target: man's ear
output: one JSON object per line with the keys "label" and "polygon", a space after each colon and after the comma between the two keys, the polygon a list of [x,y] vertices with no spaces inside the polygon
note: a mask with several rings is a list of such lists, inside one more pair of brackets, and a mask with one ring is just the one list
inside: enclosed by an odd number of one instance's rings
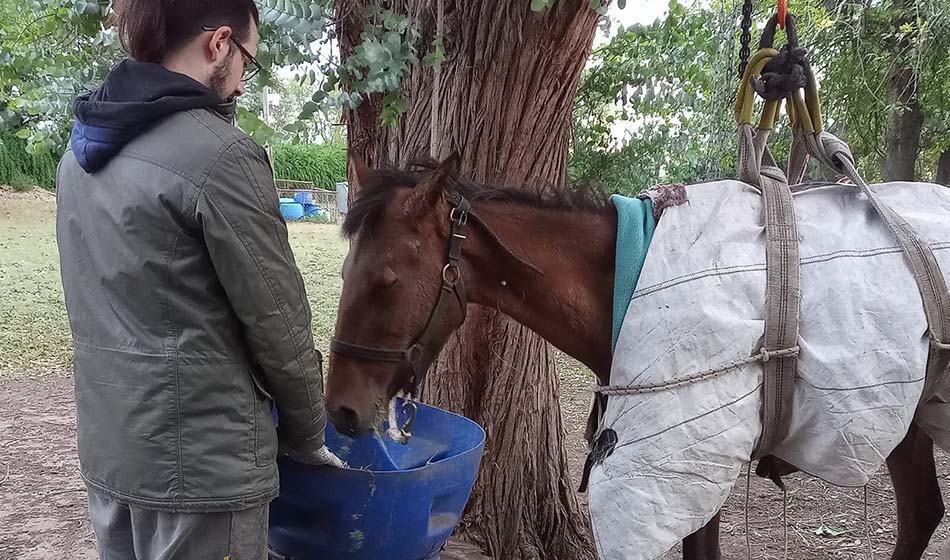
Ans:
{"label": "man's ear", "polygon": [[218,63],[225,58],[233,47],[230,43],[230,39],[233,33],[232,27],[227,26],[223,26],[215,29],[212,33],[211,37],[206,45],[208,55],[212,62]]}

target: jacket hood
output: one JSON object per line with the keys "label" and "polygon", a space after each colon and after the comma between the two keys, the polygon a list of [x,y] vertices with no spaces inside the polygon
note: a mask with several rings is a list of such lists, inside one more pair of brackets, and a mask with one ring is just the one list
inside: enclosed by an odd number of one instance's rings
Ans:
{"label": "jacket hood", "polygon": [[88,174],[97,171],[103,167],[129,142],[151,124],[174,113],[197,108],[215,108],[226,117],[233,116],[234,103],[224,101],[206,86],[185,75],[171,71],[158,64],[125,60],[112,70],[101,87],[78,98],[75,105],[75,120],[70,143],[80,165]]}

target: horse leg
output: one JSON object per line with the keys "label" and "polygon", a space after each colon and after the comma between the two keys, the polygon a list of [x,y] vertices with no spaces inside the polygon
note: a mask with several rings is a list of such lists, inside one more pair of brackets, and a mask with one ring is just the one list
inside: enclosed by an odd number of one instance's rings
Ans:
{"label": "horse leg", "polygon": [[704,529],[705,533],[705,546],[706,560],[721,560],[720,547],[720,522],[721,512],[719,512],[709,522]]}
{"label": "horse leg", "polygon": [[704,545],[705,539],[705,526],[683,539],[683,560],[705,560],[705,549]]}
{"label": "horse leg", "polygon": [[934,460],[932,439],[914,423],[904,439],[886,460],[896,495],[898,515],[898,532],[897,545],[890,560],[919,560],[925,551],[933,534],[944,515],[945,510],[940,488],[937,480]]}
{"label": "horse leg", "polygon": [[683,541],[683,560],[720,560],[719,529],[720,517],[721,513],[717,513],[706,525],[687,537]]}

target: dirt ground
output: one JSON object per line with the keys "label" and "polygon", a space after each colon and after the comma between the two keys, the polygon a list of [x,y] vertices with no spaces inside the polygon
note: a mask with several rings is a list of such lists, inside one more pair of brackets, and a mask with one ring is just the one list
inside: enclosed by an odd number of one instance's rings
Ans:
{"label": "dirt ground", "polygon": [[[70,374],[59,371],[32,377],[0,380],[0,560],[91,560],[96,558],[93,536],[85,515],[85,494],[78,475],[75,441],[75,415]],[[788,478],[788,558],[795,560],[816,559],[854,560],[871,558],[867,545],[862,489],[838,489],[801,474]],[[750,508],[752,557],[758,559],[782,559],[784,550],[781,494],[767,482],[753,478]],[[895,538],[896,524],[893,497],[885,472],[869,485],[869,523],[874,559],[888,559]],[[566,379],[562,388],[564,412],[570,436],[572,467],[575,476],[583,460],[583,446],[580,435],[587,408],[586,380]],[[725,511],[722,530],[724,557],[728,559],[746,558],[745,521],[745,480],[743,476]],[[950,533],[950,524],[945,520],[925,557],[940,558],[938,550]],[[944,453],[938,453],[938,469],[946,500],[950,460]],[[823,527],[838,536],[817,536],[816,531]],[[668,558],[678,557],[675,550]]]}
{"label": "dirt ground", "polygon": [[45,560],[60,559],[91,560],[97,558],[92,533],[87,520],[85,491],[78,475],[78,459],[76,451],[75,411],[71,379],[64,372],[54,372],[40,377],[0,381],[0,560]]}

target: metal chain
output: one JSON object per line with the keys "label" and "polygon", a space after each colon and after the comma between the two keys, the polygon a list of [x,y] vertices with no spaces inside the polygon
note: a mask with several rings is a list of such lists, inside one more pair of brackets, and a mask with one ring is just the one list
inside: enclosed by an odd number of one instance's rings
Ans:
{"label": "metal chain", "polygon": [[740,60],[739,69],[738,71],[740,82],[745,72],[751,52],[751,31],[753,15],[753,0],[745,0],[743,6],[742,10]]}

